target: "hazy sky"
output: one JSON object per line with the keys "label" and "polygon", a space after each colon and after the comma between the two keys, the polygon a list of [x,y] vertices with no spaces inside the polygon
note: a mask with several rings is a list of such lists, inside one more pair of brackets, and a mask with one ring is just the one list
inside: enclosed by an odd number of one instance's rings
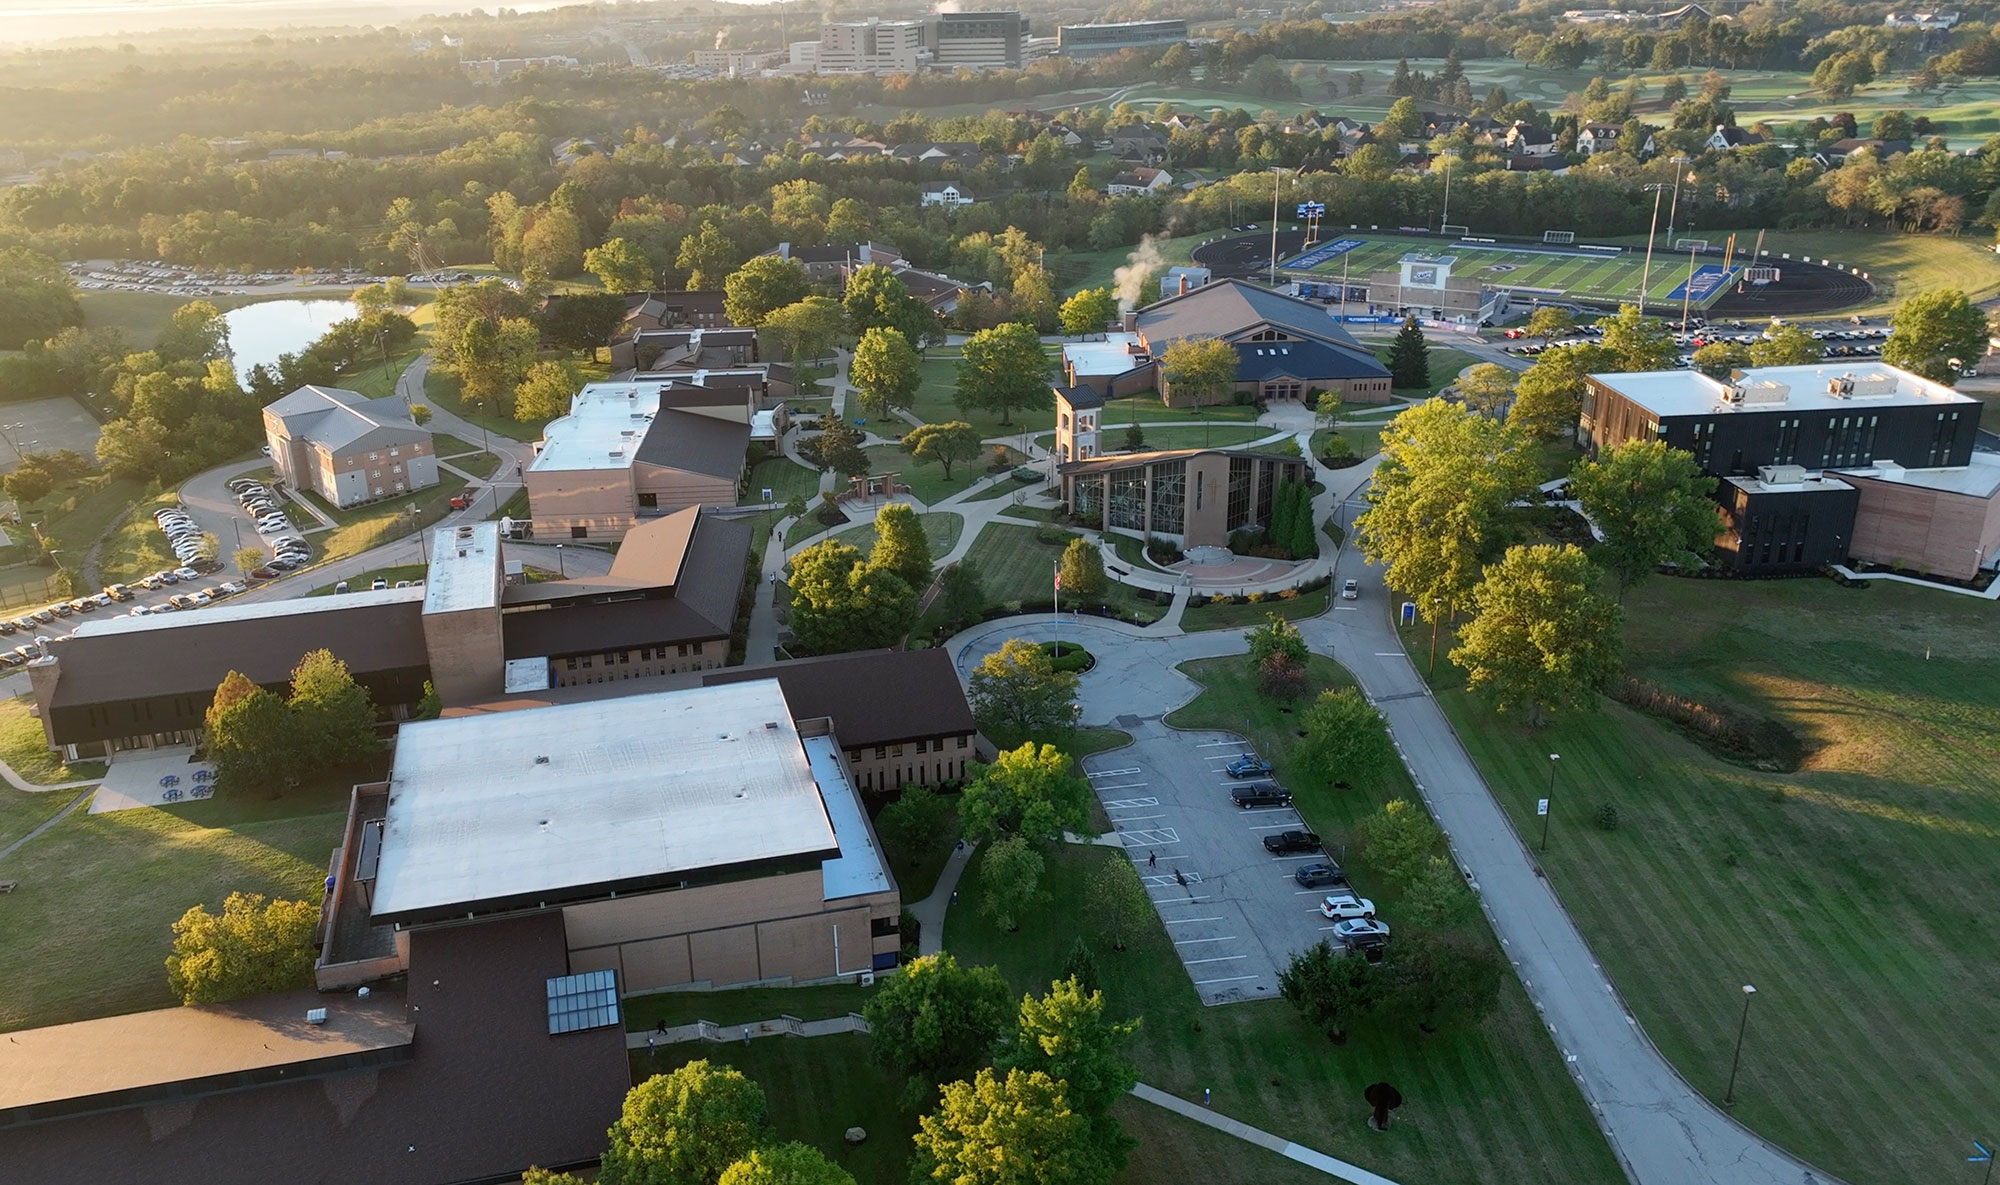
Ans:
{"label": "hazy sky", "polygon": [[350,25],[395,23],[431,13],[507,7],[526,12],[564,6],[577,0],[0,0],[0,25],[8,42],[38,41],[81,36],[106,36],[150,30],[293,25]]}

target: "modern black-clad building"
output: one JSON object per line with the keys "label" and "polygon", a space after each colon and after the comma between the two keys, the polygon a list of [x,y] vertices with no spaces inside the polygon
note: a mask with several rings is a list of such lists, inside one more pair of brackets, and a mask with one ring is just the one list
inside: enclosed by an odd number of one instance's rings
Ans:
{"label": "modern black-clad building", "polygon": [[1742,572],[1810,568],[1848,558],[1897,563],[1964,578],[1973,574],[2000,545],[2000,519],[1993,494],[2000,489],[2000,469],[1973,455],[1982,404],[1943,385],[1878,362],[1754,368],[1720,379],[1685,370],[1589,375],[1579,427],[1579,440],[1593,455],[1635,439],[1658,439],[1691,453],[1704,471],[1715,476],[1726,525],[1716,544],[1723,563]]}

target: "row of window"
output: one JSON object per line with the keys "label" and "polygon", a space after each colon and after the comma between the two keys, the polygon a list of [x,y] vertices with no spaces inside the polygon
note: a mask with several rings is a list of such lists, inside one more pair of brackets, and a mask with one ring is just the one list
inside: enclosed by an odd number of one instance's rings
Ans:
{"label": "row of window", "polygon": [[[606,652],[565,658],[565,669],[569,671],[590,670],[595,666],[610,667],[620,665],[630,665],[636,652],[640,663],[669,659],[669,646],[663,645],[656,647],[643,647],[636,651]],[[703,655],[705,642],[675,644],[673,657],[683,658]]]}

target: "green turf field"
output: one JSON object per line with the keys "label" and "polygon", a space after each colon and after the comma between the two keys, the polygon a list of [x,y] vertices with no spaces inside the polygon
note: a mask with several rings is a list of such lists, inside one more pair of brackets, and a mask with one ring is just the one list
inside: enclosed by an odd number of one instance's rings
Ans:
{"label": "green turf field", "polygon": [[[1554,247],[1543,250],[1499,244],[1478,244],[1360,232],[1325,231],[1321,244],[1357,239],[1363,244],[1341,254],[1323,258],[1302,269],[1280,266],[1297,277],[1339,277],[1344,269],[1353,284],[1376,272],[1396,270],[1399,260],[1412,255],[1425,259],[1454,258],[1452,276],[1474,278],[1491,287],[1509,289],[1525,297],[1564,298],[1609,303],[1636,301],[1645,271],[1644,255],[1585,252],[1574,248]],[[1656,251],[1647,285],[1648,301],[1681,301],[1680,289],[1688,276],[1687,260]],[[1718,281],[1704,291],[1698,285],[1692,305],[1704,309],[1731,288]],[[1699,265],[1712,273],[1720,272],[1720,259],[1704,256]],[[1313,259],[1312,251],[1293,258]]]}

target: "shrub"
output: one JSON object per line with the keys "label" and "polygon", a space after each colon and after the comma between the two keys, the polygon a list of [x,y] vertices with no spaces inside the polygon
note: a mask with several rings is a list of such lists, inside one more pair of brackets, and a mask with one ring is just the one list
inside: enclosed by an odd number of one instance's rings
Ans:
{"label": "shrub", "polygon": [[1658,686],[1624,673],[1612,679],[1606,692],[1620,703],[1678,725],[1699,743],[1721,758],[1760,769],[1781,772],[1794,772],[1806,756],[1806,744],[1783,723],[1730,706],[1716,707],[1674,694]]}
{"label": "shrub", "polygon": [[1280,653],[1272,653],[1264,659],[1259,668],[1261,693],[1268,698],[1279,700],[1296,700],[1306,693],[1307,681],[1304,667],[1288,655]]}
{"label": "shrub", "polygon": [[1266,594],[1261,591],[1254,591],[1247,594],[1246,599],[1248,603],[1253,604],[1261,603],[1265,598]]}
{"label": "shrub", "polygon": [[1180,548],[1166,540],[1149,538],[1146,543],[1146,555],[1155,563],[1163,566],[1181,561],[1185,557]]}
{"label": "shrub", "polygon": [[1281,600],[1292,600],[1299,597],[1300,593],[1299,588],[1293,587],[1279,591],[1277,595]]}
{"label": "shrub", "polygon": [[1612,803],[1607,801],[1600,804],[1595,814],[1594,821],[1599,830],[1608,832],[1617,830],[1619,823],[1619,816],[1616,806]]}
{"label": "shrub", "polygon": [[1049,526],[1036,528],[1035,537],[1038,542],[1052,546],[1067,546],[1070,540],[1076,537],[1070,532],[1061,528]]}

